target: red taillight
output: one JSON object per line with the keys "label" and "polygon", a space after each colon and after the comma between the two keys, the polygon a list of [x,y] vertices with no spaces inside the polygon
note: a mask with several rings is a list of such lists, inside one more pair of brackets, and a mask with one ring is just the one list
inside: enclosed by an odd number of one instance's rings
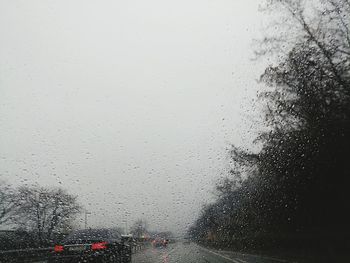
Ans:
{"label": "red taillight", "polygon": [[91,245],[91,249],[93,250],[97,250],[106,249],[107,247],[107,242],[97,242],[99,243],[94,243]]}
{"label": "red taillight", "polygon": [[60,245],[55,245],[54,250],[56,252],[63,252],[64,250],[64,246]]}

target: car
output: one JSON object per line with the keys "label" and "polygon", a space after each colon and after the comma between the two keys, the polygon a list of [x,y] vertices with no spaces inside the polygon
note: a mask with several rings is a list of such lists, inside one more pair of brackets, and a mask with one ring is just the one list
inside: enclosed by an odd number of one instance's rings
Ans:
{"label": "car", "polygon": [[190,242],[191,244],[190,239],[184,239],[183,242],[183,244],[190,244]]}
{"label": "car", "polygon": [[59,263],[74,262],[106,262],[129,263],[131,262],[131,248],[127,243],[123,242],[121,235],[118,231],[111,229],[87,229],[85,230],[80,230],[74,231],[65,238],[61,243],[54,246],[54,250],[49,262],[51,263],[55,262]]}
{"label": "car", "polygon": [[168,243],[169,243],[167,239],[161,238],[155,238],[152,242],[152,246],[156,248],[159,247],[159,248],[163,248],[167,247]]}

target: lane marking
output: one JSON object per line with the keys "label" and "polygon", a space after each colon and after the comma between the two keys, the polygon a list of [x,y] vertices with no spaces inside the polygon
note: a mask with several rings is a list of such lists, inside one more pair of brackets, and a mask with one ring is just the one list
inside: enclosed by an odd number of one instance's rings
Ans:
{"label": "lane marking", "polygon": [[[289,263],[292,262],[284,259],[282,259],[273,257],[258,255],[246,253],[235,252],[223,250],[222,252],[229,253],[233,253],[238,254],[244,256],[254,257],[255,258],[269,260],[279,262],[285,263]],[[201,247],[200,245],[199,247]],[[238,258],[237,260],[239,260]],[[247,262],[246,260],[245,262]]]}
{"label": "lane marking", "polygon": [[236,258],[236,260],[242,263],[247,263],[247,262],[239,258]]}
{"label": "lane marking", "polygon": [[230,258],[227,257],[217,253],[209,250],[200,246],[199,245],[200,249],[202,249],[215,255],[223,258],[229,261],[236,263],[243,263],[234,259]]}
{"label": "lane marking", "polygon": [[254,258],[269,260],[279,262],[286,263],[290,262],[290,261],[282,259],[266,256],[262,256],[250,254],[243,253],[240,255],[246,255],[250,257],[256,257]]}
{"label": "lane marking", "polygon": [[173,248],[165,254],[169,255],[168,256],[172,254],[176,251],[175,248]]}

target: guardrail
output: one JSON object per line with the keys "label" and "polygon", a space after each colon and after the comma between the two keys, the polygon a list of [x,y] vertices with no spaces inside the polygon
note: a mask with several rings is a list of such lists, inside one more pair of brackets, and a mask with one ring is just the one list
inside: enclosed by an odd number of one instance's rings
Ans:
{"label": "guardrail", "polygon": [[4,251],[0,251],[0,262],[5,262],[9,263],[18,262],[33,262],[41,260],[47,260],[53,250],[53,248],[49,247],[51,248],[42,248],[24,249],[12,250]]}
{"label": "guardrail", "polygon": [[[53,250],[52,246],[49,248],[36,248],[24,249],[12,250],[0,251],[0,262],[13,263],[17,263],[21,262],[25,263],[40,262],[44,262],[49,259],[52,254]],[[145,247],[145,243],[135,243],[131,245],[131,250],[133,254],[141,250]]]}

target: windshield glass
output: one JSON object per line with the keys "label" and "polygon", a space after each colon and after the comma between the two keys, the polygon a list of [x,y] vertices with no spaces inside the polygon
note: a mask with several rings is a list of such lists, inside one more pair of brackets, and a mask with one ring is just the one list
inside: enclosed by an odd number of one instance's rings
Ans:
{"label": "windshield glass", "polygon": [[30,0],[0,0],[0,262],[60,262],[179,263],[350,262],[349,168],[350,156],[350,0],[99,0]]}

